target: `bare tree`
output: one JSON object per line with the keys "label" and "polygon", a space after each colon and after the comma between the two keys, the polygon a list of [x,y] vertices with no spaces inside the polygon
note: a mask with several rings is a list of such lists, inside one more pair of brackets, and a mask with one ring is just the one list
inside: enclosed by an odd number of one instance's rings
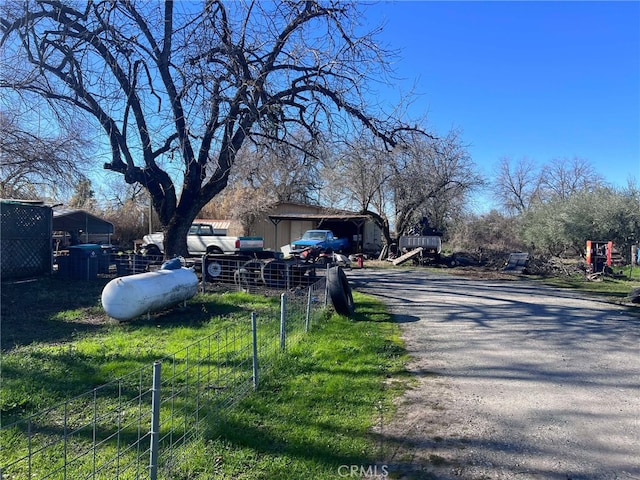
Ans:
{"label": "bare tree", "polygon": [[541,199],[541,186],[542,178],[540,172],[535,163],[531,159],[524,157],[517,161],[507,157],[502,157],[495,168],[495,177],[492,183],[492,189],[497,199],[505,210],[510,213],[520,214],[528,210],[533,204]]}
{"label": "bare tree", "polygon": [[540,202],[549,202],[555,200],[565,200],[573,194],[582,191],[591,191],[605,186],[604,178],[596,172],[593,166],[586,160],[576,157],[569,159],[565,158],[555,159],[539,168],[534,161],[525,157],[516,162],[505,156],[498,163],[496,167],[496,176],[492,185],[494,193],[506,211],[510,213],[520,214],[524,213]]}
{"label": "bare tree", "polygon": [[15,113],[7,111],[0,111],[0,186],[0,197],[9,198],[42,198],[45,191],[59,199],[85,179],[83,171],[86,167],[90,145],[81,128],[67,128],[59,125],[56,134],[49,129],[39,130],[38,125],[31,126],[21,117]]}
{"label": "bare tree", "polygon": [[605,181],[603,176],[596,172],[595,168],[586,160],[578,157],[574,157],[570,159],[566,158],[552,160],[549,164],[545,165],[542,170],[540,183],[544,192],[546,199],[557,198],[561,200],[565,200],[572,194],[584,190],[591,191],[601,187],[605,186]]}
{"label": "bare tree", "polygon": [[363,134],[346,147],[333,168],[332,186],[336,196],[342,196],[344,206],[355,206],[361,213],[369,215],[381,229],[386,243],[391,244],[391,226],[394,222],[397,234],[405,233],[425,216],[438,228],[444,228],[447,221],[455,211],[465,204],[467,195],[476,187],[481,185],[483,180],[477,173],[457,130],[453,130],[445,136],[440,137],[424,134],[405,135],[401,143],[391,152],[387,151],[371,137]]}
{"label": "bare tree", "polygon": [[179,2],[103,1],[22,0],[5,2],[0,20],[0,43],[5,53],[0,70],[0,88],[31,92],[46,98],[54,108],[79,110],[93,117],[110,142],[112,158],[104,167],[123,176],[126,183],[143,185],[150,193],[154,207],[165,230],[165,255],[186,254],[186,232],[201,208],[226,187],[238,152],[249,141],[286,142],[292,130],[304,130],[314,139],[323,129],[341,130],[349,122],[361,123],[389,146],[395,143],[395,133],[406,128],[391,118],[367,109],[365,88],[385,73],[384,53],[374,43],[374,32],[359,34],[360,3],[339,0],[262,2],[209,0],[204,3]]}
{"label": "bare tree", "polygon": [[465,205],[467,197],[473,190],[484,183],[483,178],[478,174],[462,140],[460,130],[453,129],[445,136],[434,138],[412,135],[412,141],[404,144],[397,152],[397,158],[395,164],[396,172],[392,181],[394,196],[396,219],[396,229],[399,235],[405,233],[424,217],[428,218],[432,226],[441,230],[446,230],[447,219]]}
{"label": "bare tree", "polygon": [[291,143],[282,142],[258,145],[250,151],[244,149],[238,157],[232,173],[231,181],[240,183],[254,190],[263,190],[269,193],[275,202],[317,203],[318,197],[318,192],[322,187],[322,180],[319,167],[322,161],[323,154],[319,142],[320,138],[311,138],[302,131],[292,133]]}
{"label": "bare tree", "polygon": [[378,225],[381,230],[385,244],[390,245],[392,242],[389,212],[393,211],[393,197],[390,182],[395,172],[393,154],[386,149],[364,130],[357,135],[346,141],[342,149],[327,154],[323,167],[323,178],[327,179],[331,186],[322,191],[322,197],[325,203],[340,208],[352,208],[357,209],[359,213],[367,215]]}
{"label": "bare tree", "polygon": [[259,144],[243,148],[238,154],[229,179],[229,186],[202,209],[200,213],[213,218],[229,218],[238,220],[242,226],[245,235],[251,235],[256,222],[261,216],[274,208],[277,203],[290,202],[305,204],[318,204],[318,190],[323,186],[319,168],[322,155],[317,139],[308,138],[303,131],[292,135],[295,144],[281,142],[273,144]]}
{"label": "bare tree", "polygon": [[117,178],[112,177],[105,182],[104,188],[98,189],[97,195],[103,208],[100,214],[114,225],[114,234],[111,238],[113,242],[124,248],[133,248],[135,240],[141,239],[145,234],[154,231],[154,225],[159,225],[151,209],[148,194],[137,184],[130,185],[122,182]]}

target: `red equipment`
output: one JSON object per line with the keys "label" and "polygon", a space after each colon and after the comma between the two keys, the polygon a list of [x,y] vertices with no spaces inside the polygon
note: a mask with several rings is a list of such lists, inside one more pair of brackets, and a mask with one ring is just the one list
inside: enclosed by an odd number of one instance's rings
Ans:
{"label": "red equipment", "polygon": [[612,257],[613,243],[612,241],[602,242],[587,240],[586,245],[586,262],[593,272],[600,272],[604,270],[605,265],[611,267],[612,263]]}

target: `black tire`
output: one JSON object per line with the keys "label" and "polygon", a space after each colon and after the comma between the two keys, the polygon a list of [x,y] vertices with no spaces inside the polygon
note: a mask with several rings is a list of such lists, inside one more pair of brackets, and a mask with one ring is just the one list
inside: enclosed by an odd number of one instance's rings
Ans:
{"label": "black tire", "polygon": [[328,256],[324,255],[319,257],[318,257],[315,262],[318,266],[325,268],[333,263],[333,259],[332,256]]}
{"label": "black tire", "polygon": [[336,312],[341,315],[349,317],[353,315],[355,311],[355,306],[350,285],[342,267],[336,266],[337,267],[332,267],[327,270],[327,284],[328,292]]}
{"label": "black tire", "polygon": [[287,287],[287,265],[284,261],[273,260],[262,264],[261,275],[262,280],[268,288],[282,289]]}
{"label": "black tire", "polygon": [[153,244],[149,244],[147,245],[143,245],[141,248],[141,252],[143,255],[152,256],[156,256],[161,257],[162,253],[157,245]]}
{"label": "black tire", "polygon": [[206,250],[206,253],[209,254],[223,254],[224,252],[217,246],[208,246]]}

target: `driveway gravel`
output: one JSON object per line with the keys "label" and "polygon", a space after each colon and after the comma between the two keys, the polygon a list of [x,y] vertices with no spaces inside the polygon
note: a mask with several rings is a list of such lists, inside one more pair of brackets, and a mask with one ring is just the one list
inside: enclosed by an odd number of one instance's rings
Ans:
{"label": "driveway gravel", "polygon": [[418,381],[399,400],[395,417],[379,427],[383,447],[379,464],[386,464],[392,478],[459,479],[640,479],[640,317],[625,308],[572,292],[521,280],[489,280],[467,279],[420,269],[381,270],[365,269],[347,272],[352,289],[377,296],[389,306],[401,327],[411,360],[408,368]]}

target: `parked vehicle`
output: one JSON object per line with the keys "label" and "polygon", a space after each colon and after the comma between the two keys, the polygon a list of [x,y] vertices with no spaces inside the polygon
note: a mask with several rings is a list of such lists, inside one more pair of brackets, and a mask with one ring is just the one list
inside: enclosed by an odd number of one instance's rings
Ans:
{"label": "parked vehicle", "polygon": [[423,235],[421,236],[401,236],[399,239],[399,250],[401,254],[404,254],[420,247],[422,248],[420,254],[423,259],[427,259],[432,261],[439,262],[442,249],[442,245],[441,236],[437,235]]}
{"label": "parked vehicle", "polygon": [[336,238],[331,230],[307,230],[300,239],[294,241],[291,245],[292,252],[299,252],[310,247],[325,250],[331,250],[335,252],[343,252],[348,250],[349,246],[349,240],[346,238]]}
{"label": "parked vehicle", "polygon": [[[221,235],[216,232],[212,225],[204,223],[193,223],[187,236],[187,245],[189,256],[200,256],[206,254],[228,254],[232,253],[260,251],[264,249],[264,239],[261,237],[242,237]],[[164,234],[160,232],[149,234],[144,236],[143,241],[145,246],[154,245],[164,254]]]}

